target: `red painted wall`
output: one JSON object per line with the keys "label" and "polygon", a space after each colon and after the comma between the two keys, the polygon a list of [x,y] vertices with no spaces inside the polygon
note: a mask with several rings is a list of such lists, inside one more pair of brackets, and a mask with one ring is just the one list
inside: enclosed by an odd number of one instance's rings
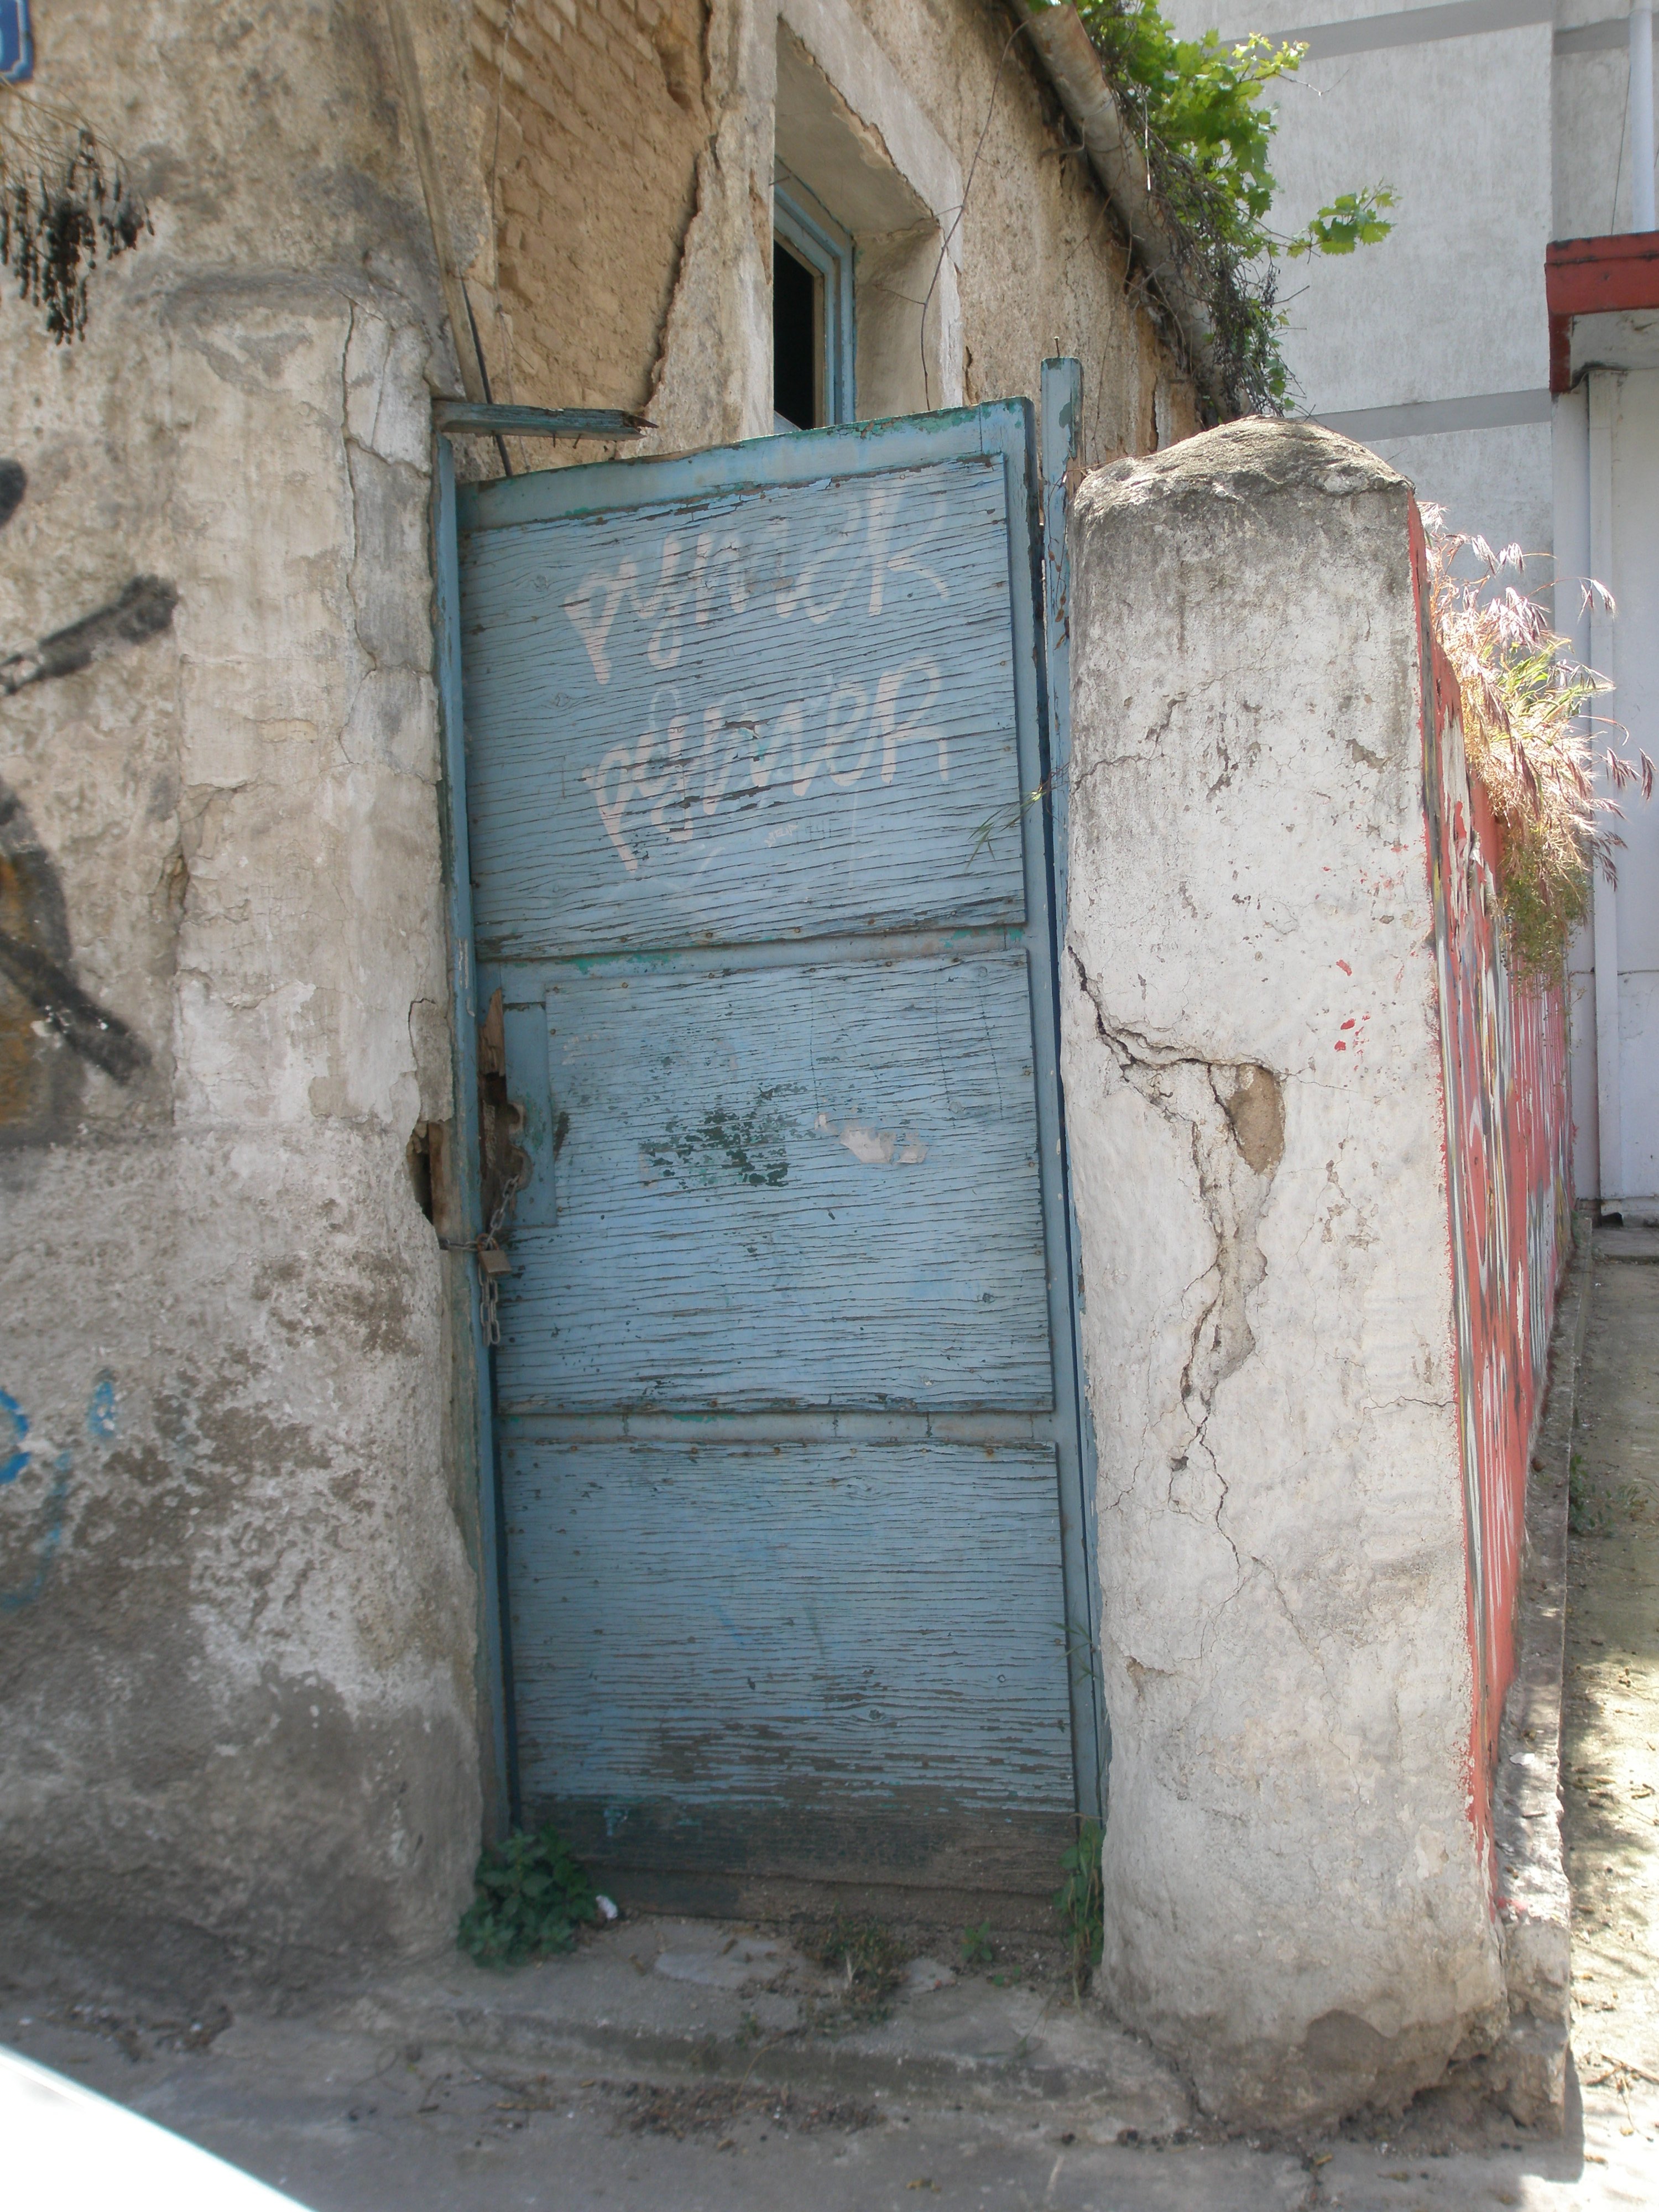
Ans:
{"label": "red painted wall", "polygon": [[1476,1688],[1471,1735],[1471,1818],[1488,1843],[1499,1719],[1514,1665],[1514,1632],[1529,1451],[1544,1394],[1554,1299],[1570,1243],[1572,1189],[1565,995],[1559,986],[1542,992],[1520,988],[1509,975],[1495,901],[1502,868],[1501,837],[1481,787],[1466,773],[1456,679],[1428,630],[1421,530],[1413,510],[1423,646],[1425,831],[1439,976],[1455,1351],[1469,1568],[1469,1631]]}

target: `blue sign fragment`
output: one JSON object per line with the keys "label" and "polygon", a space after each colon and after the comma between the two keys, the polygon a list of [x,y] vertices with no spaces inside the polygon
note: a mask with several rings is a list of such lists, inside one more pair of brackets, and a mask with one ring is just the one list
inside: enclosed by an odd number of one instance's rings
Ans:
{"label": "blue sign fragment", "polygon": [[28,0],[0,0],[0,82],[18,83],[29,80],[33,76],[33,58]]}

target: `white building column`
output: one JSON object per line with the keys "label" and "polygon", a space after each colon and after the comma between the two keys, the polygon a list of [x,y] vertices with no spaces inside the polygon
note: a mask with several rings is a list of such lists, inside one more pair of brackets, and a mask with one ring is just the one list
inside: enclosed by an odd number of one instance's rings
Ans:
{"label": "white building column", "polygon": [[[1589,612],[1583,584],[1591,573],[1589,395],[1583,383],[1555,397],[1553,408],[1554,590],[1554,629],[1569,640],[1571,658],[1581,664],[1591,661]],[[1580,1198],[1594,1198],[1600,1190],[1597,1038],[1595,998],[1595,961],[1593,917],[1575,933],[1567,955],[1571,1100],[1575,1136],[1573,1172],[1575,1191]]]}
{"label": "white building column", "polygon": [[[1616,1200],[1624,1192],[1617,890],[1599,871],[1594,879],[1592,926],[1594,945],[1598,1124],[1599,1194],[1605,1204]],[[1614,577],[1616,556],[1613,532],[1613,447],[1619,379],[1615,374],[1593,370],[1584,380],[1588,425],[1586,443],[1589,575],[1607,583]],[[1585,617],[1589,664],[1611,676],[1616,672],[1613,619],[1604,602],[1594,601]]]}

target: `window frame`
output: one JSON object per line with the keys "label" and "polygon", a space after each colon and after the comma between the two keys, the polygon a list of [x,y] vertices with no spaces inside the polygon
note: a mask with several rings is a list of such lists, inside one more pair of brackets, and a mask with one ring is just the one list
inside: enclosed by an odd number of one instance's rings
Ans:
{"label": "window frame", "polygon": [[775,235],[821,278],[823,301],[823,428],[856,421],[854,240],[798,179],[780,166],[775,177],[773,218]]}

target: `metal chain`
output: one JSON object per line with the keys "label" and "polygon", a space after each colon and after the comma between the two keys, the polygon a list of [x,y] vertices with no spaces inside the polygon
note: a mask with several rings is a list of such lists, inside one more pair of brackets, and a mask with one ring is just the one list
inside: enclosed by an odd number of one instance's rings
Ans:
{"label": "metal chain", "polygon": [[474,1240],[462,1241],[440,1238],[441,1247],[446,1250],[474,1252],[478,1261],[481,1320],[487,1345],[493,1348],[501,1343],[498,1302],[500,1279],[512,1272],[509,1258],[501,1242],[514,1206],[522,1179],[516,1174],[507,1176],[487,1228]]}
{"label": "metal chain", "polygon": [[488,1226],[477,1239],[481,1312],[486,1344],[492,1348],[499,1346],[501,1340],[498,1302],[500,1278],[511,1273],[509,1260],[499,1240],[513,1211],[520,1185],[519,1176],[508,1176]]}

